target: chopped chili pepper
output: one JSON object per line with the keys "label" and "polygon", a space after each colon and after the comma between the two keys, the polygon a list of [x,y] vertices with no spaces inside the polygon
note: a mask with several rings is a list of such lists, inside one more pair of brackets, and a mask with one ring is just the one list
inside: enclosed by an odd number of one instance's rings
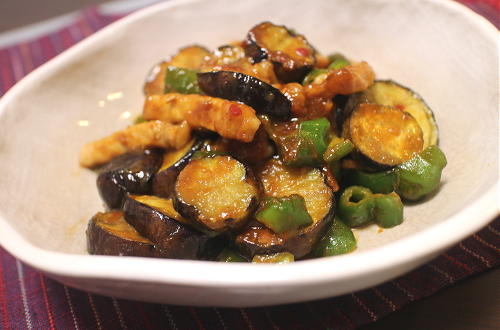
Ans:
{"label": "chopped chili pepper", "polygon": [[304,56],[309,56],[310,52],[307,48],[297,48],[296,51],[299,55]]}
{"label": "chopped chili pepper", "polygon": [[229,110],[230,114],[234,116],[238,116],[242,114],[242,112],[241,108],[234,104],[231,104],[229,108]]}

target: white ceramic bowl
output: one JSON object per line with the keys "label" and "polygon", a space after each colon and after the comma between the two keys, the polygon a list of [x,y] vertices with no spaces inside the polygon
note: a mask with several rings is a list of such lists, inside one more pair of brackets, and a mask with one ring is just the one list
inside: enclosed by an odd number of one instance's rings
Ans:
{"label": "white ceramic bowl", "polygon": [[[85,40],[32,73],[5,95],[0,102],[0,243],[17,258],[70,286],[106,295],[139,300],[177,304],[229,306],[253,306],[301,301],[332,296],[372,286],[395,277],[427,261],[488,223],[498,212],[498,74],[497,30],[482,18],[452,1],[367,0],[351,1],[254,0],[246,1],[215,0],[211,1],[171,1],[148,8],[115,23]],[[339,51],[355,59],[368,60],[380,78],[391,78],[418,91],[433,109],[440,127],[440,144],[449,159],[440,191],[427,202],[406,207],[405,221],[401,226],[379,233],[375,225],[358,232],[359,249],[353,254],[281,265],[227,264],[208,262],[86,255],[84,229],[88,219],[103,207],[95,187],[95,173],[78,168],[78,151],[83,144],[127,125],[140,111],[143,99],[141,88],[146,73],[154,63],[185,45],[199,43],[212,47],[243,38],[250,27],[265,19],[293,27],[304,34],[323,53]]]}

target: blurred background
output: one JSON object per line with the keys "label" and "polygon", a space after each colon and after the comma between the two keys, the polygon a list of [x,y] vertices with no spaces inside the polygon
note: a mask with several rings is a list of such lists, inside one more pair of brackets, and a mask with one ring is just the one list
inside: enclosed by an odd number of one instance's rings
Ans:
{"label": "blurred background", "polygon": [[159,1],[161,0],[117,0],[113,1],[107,0],[0,0],[0,33],[49,19],[58,17],[57,21],[64,21],[64,17],[60,15],[65,15],[68,20],[72,13],[83,8],[96,5],[102,5],[118,15]]}
{"label": "blurred background", "polygon": [[[0,31],[5,31],[20,27],[37,22],[38,22],[74,11],[87,6],[109,2],[104,0],[44,0],[39,1],[33,0],[2,0],[0,3]],[[137,0],[136,2],[142,2],[141,0]]]}

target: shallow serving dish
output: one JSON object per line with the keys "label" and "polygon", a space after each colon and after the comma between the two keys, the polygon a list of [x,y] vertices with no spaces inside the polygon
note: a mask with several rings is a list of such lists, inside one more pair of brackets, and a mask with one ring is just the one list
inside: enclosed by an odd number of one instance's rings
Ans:
{"label": "shallow serving dish", "polygon": [[[139,12],[110,26],[67,51],[25,78],[0,100],[0,244],[19,259],[68,285],[102,294],[145,301],[192,305],[249,306],[294,302],[337,295],[371,286],[393,278],[422,264],[488,223],[498,212],[498,31],[482,18],[452,1],[425,0],[303,1],[295,0],[265,1],[165,1]],[[294,27],[325,53],[339,51],[354,59],[369,61],[379,78],[391,78],[419,92],[434,111],[440,128],[440,145],[449,159],[440,191],[425,202],[407,206],[404,225],[381,232],[374,226],[356,231],[359,247],[355,254],[298,262],[288,265],[223,264],[212,262],[152,259],[128,257],[89,256],[85,251],[85,228],[89,217],[103,208],[95,187],[95,173],[78,167],[78,151],[83,144],[128,125],[140,111],[143,100],[141,89],[145,74],[154,63],[185,45],[197,43],[212,47],[243,38],[250,27],[264,19]]]}

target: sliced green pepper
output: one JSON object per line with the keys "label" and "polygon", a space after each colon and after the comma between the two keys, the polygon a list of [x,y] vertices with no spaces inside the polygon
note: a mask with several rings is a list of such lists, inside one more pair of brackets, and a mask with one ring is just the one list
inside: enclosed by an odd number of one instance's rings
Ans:
{"label": "sliced green pepper", "polygon": [[165,93],[172,92],[177,92],[183,94],[203,94],[198,84],[197,70],[188,69],[171,66],[169,66],[166,71],[165,80],[165,86],[164,91]]}
{"label": "sliced green pepper", "polygon": [[293,230],[310,225],[313,221],[306,208],[304,199],[302,196],[294,194],[290,196],[281,198],[269,197],[265,198],[260,208],[255,215],[256,220],[260,222],[272,230],[277,233],[281,233]]}
{"label": "sliced green pepper", "polygon": [[302,82],[302,85],[307,85],[313,83],[315,79],[319,76],[323,74],[326,74],[330,71],[327,69],[314,68],[305,76]]}
{"label": "sliced green pepper", "polygon": [[276,144],[280,157],[286,165],[295,166],[316,166],[323,163],[323,156],[328,144],[328,137],[330,129],[330,122],[325,117],[299,122],[292,121],[287,123],[279,122],[273,122],[265,116],[260,116],[262,124],[269,136]]}
{"label": "sliced green pepper", "polygon": [[334,136],[328,145],[323,157],[326,162],[330,162],[339,160],[344,157],[348,155],[354,148],[354,146],[350,140],[335,136]]}
{"label": "sliced green pepper", "polygon": [[302,82],[302,85],[306,85],[314,83],[317,78],[322,75],[327,74],[334,70],[337,70],[345,66],[350,65],[350,63],[343,55],[339,54],[334,54],[329,56],[330,63],[327,68],[315,68],[310,71],[305,77]]}
{"label": "sliced green pepper", "polygon": [[234,250],[229,248],[224,248],[219,254],[216,259],[216,261],[223,262],[246,262],[248,261],[239,254],[239,253]]}
{"label": "sliced green pepper", "polygon": [[317,118],[315,119],[301,122],[299,126],[298,133],[299,142],[297,148],[296,158],[287,165],[293,165],[298,166],[307,165],[314,166],[322,162],[324,153],[326,150],[328,144],[327,139],[328,132],[330,128],[330,122],[325,118]]}
{"label": "sliced green pepper", "polygon": [[373,214],[375,207],[375,201],[372,192],[367,188],[359,186],[352,186],[345,189],[340,198],[338,205],[338,214],[342,221],[350,227],[355,227],[363,225],[369,222],[373,219]]}
{"label": "sliced green pepper", "polygon": [[445,155],[436,145],[433,145],[428,147],[423,151],[408,161],[396,167],[400,180],[399,185],[397,190],[400,196],[408,200],[418,200],[435,190],[438,186],[440,181],[443,168],[447,165],[447,161]]}
{"label": "sliced green pepper", "polygon": [[365,187],[370,189],[374,193],[378,193],[387,194],[396,190],[399,182],[399,178],[397,170],[391,169],[386,171],[370,173],[356,169],[342,169],[342,182],[347,185],[357,185]]}
{"label": "sliced green pepper", "polygon": [[332,224],[326,233],[319,241],[315,246],[311,254],[312,257],[322,257],[338,255],[347,253],[351,252],[356,249],[357,243],[352,230],[339,219],[335,218]]}
{"label": "sliced green pepper", "polygon": [[394,192],[388,194],[374,194],[375,203],[374,220],[380,227],[387,228],[393,227],[398,225],[403,222],[403,205],[399,196]]}
{"label": "sliced green pepper", "polygon": [[330,63],[327,68],[315,68],[310,71],[305,77],[302,82],[302,85],[306,85],[314,83],[317,78],[322,75],[327,74],[334,70],[337,70],[343,67],[351,64],[342,54],[336,53],[328,56]]}
{"label": "sliced green pepper", "polygon": [[139,124],[145,122],[146,122],[146,121],[142,115],[139,115],[135,118],[134,123],[135,124]]}
{"label": "sliced green pepper", "polygon": [[335,70],[336,70],[351,64],[343,55],[339,53],[334,53],[336,54],[333,54],[328,57],[331,62],[328,67],[328,69]]}
{"label": "sliced green pepper", "polygon": [[335,178],[340,178],[342,169],[341,170],[341,165],[340,161],[333,161],[329,163],[329,167],[331,172]]}
{"label": "sliced green pepper", "polygon": [[282,264],[287,263],[294,262],[294,255],[288,252],[279,252],[281,253],[269,254],[259,255],[255,255],[252,260],[252,263],[271,263]]}

